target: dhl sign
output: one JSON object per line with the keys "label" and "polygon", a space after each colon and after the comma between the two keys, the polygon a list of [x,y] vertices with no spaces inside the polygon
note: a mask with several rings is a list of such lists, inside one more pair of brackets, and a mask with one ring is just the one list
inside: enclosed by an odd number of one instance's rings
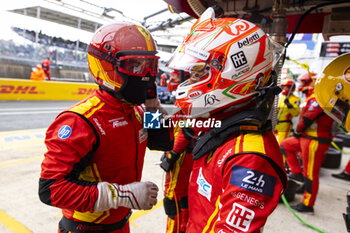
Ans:
{"label": "dhl sign", "polygon": [[11,94],[9,93],[20,94],[27,94],[25,93],[32,94],[39,94],[39,92],[35,90],[38,88],[35,86],[26,86],[18,85],[20,86],[8,85],[1,85],[0,88],[0,93],[4,93]]}
{"label": "dhl sign", "polygon": [[78,91],[75,93],[72,94],[79,95],[89,95],[93,93],[93,91],[97,88],[78,88]]}
{"label": "dhl sign", "polygon": [[97,84],[77,83],[64,82],[42,81],[36,81],[16,79],[8,79],[0,78],[0,100],[80,100],[84,98],[93,93],[93,91],[97,88]]}

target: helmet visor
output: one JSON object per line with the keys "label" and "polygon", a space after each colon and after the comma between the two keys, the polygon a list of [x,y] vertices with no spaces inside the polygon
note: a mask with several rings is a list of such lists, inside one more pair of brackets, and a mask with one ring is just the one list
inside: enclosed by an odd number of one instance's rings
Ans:
{"label": "helmet visor", "polygon": [[186,72],[189,73],[190,77],[188,81],[183,84],[185,85],[189,85],[197,82],[201,80],[208,74],[210,70],[210,66],[208,64],[209,53],[205,51],[200,51],[196,50],[196,52],[201,54],[190,54],[194,51],[192,47],[191,49],[193,50],[185,49],[188,51],[193,51],[188,53],[180,52],[176,52],[171,58],[166,65],[170,68],[177,70],[181,70]]}
{"label": "helmet visor", "polygon": [[269,36],[268,38],[269,40],[269,44],[270,48],[273,52],[273,61],[272,68],[275,68],[285,51],[285,47],[274,40]]}
{"label": "helmet visor", "polygon": [[118,58],[118,63],[117,61],[116,69],[120,72],[133,76],[138,76],[143,77],[148,75],[149,72],[151,76],[156,76],[158,73],[158,64],[159,58],[158,56],[148,55],[128,55],[126,56],[122,56]]}

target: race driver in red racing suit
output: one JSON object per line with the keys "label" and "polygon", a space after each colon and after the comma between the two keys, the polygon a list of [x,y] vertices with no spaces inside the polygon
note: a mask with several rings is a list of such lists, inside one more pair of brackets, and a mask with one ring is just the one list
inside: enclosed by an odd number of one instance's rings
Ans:
{"label": "race driver in red racing suit", "polygon": [[193,151],[194,161],[189,187],[189,220],[186,232],[190,233],[207,232],[225,233],[232,232],[261,232],[267,218],[277,206],[280,197],[286,186],[286,175],[284,169],[282,156],[277,141],[271,130],[271,125],[267,119],[275,95],[282,90],[276,86],[276,74],[272,71],[274,58],[278,58],[281,47],[270,39],[262,30],[255,25],[245,20],[232,18],[215,18],[215,8],[208,8],[195,23],[168,63],[169,68],[190,72],[190,78],[178,86],[176,95],[177,101],[175,105],[179,106],[186,115],[199,120],[203,118],[208,119],[214,118],[221,121],[221,125],[204,132],[197,140]]}
{"label": "race driver in red racing suit", "polygon": [[[63,217],[59,223],[59,233],[71,232],[75,233],[92,232],[98,233],[117,232],[129,233],[128,219],[131,213],[131,209],[149,209],[156,204],[158,188],[153,182],[140,182],[146,146],[156,149],[168,150],[172,147],[169,136],[166,132],[161,138],[152,139],[153,132],[143,129],[143,109],[140,105],[145,102],[146,107],[155,107],[159,102],[156,98],[154,90],[155,77],[158,71],[158,59],[155,55],[156,49],[154,41],[147,30],[140,26],[126,22],[118,22],[104,26],[97,30],[89,46],[88,54],[89,68],[99,87],[92,95],[60,114],[47,130],[45,141],[47,148],[43,162],[39,185],[39,196],[42,202],[62,209]],[[162,146],[157,147],[158,139]]]}

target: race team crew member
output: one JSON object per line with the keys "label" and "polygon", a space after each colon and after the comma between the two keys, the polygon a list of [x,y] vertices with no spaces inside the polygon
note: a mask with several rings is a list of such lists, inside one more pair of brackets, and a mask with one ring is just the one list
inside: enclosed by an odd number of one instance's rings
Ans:
{"label": "race team crew member", "polygon": [[278,109],[278,120],[277,124],[275,128],[275,136],[277,136],[279,143],[289,136],[293,128],[292,118],[298,116],[300,111],[299,107],[300,103],[300,98],[294,95],[293,93],[295,89],[295,84],[291,77],[286,77],[281,84],[282,92],[282,96],[279,100]]}
{"label": "race team crew member", "polygon": [[[39,196],[42,202],[62,209],[63,216],[59,224],[59,232],[63,233],[70,232],[76,233],[87,232],[118,232],[129,233],[128,219],[131,213],[131,209],[150,209],[156,204],[158,188],[153,182],[140,182],[145,154],[146,146],[153,145],[152,149],[161,149],[168,150],[172,148],[171,144],[167,145],[164,140],[154,139],[151,132],[143,129],[143,108],[139,105],[148,101],[146,97],[154,101],[155,96],[148,96],[155,88],[155,77],[158,71],[158,59],[154,40],[145,28],[128,22],[117,22],[99,28],[94,35],[88,49],[88,59],[90,71],[99,87],[93,94],[60,114],[47,130],[45,141],[47,148],[43,162],[39,185]],[[169,134],[163,134],[161,138],[169,137]],[[155,146],[158,141],[162,143],[159,147]]]}
{"label": "race team crew member", "polygon": [[186,128],[176,127],[174,135],[174,144],[173,149],[164,153],[161,159],[161,167],[166,172],[166,176],[164,194],[164,200],[163,200],[165,212],[168,215],[166,231],[168,233],[185,233],[189,216],[188,215],[188,188],[193,162],[193,156],[192,151],[194,144],[195,131],[190,128]]}
{"label": "race team crew member", "polygon": [[37,64],[36,67],[31,73],[30,79],[33,81],[45,81],[45,74],[43,69],[42,68],[41,64]]}
{"label": "race team crew member", "polygon": [[280,45],[273,41],[257,26],[245,20],[233,18],[215,18],[215,10],[209,7],[195,23],[168,63],[169,68],[190,72],[190,78],[179,85],[176,94],[177,100],[176,104],[188,117],[198,119],[215,119],[221,121],[221,126],[209,130],[199,137],[192,152],[194,161],[189,187],[189,218],[186,233],[209,232],[261,232],[268,216],[273,212],[286,185],[286,176],[279,146],[271,129],[270,123],[267,119],[274,96],[281,92],[277,84],[277,76],[272,70],[277,58],[283,50]]}
{"label": "race team crew member", "polygon": [[[316,100],[314,93],[314,85],[312,79],[308,73],[298,78],[299,82],[300,82],[299,91],[306,95],[306,105],[302,108],[294,136],[286,139],[280,143],[282,152],[285,154],[286,160],[292,174],[290,174],[290,178],[300,182],[304,181],[305,185],[304,194],[302,203],[290,207],[300,212],[314,212],[313,206],[314,206],[318,191],[319,183],[319,172],[332,139],[331,132],[332,126],[334,121],[327,115],[324,112]],[[297,158],[297,152],[302,160],[303,170]]]}
{"label": "race team crew member", "polygon": [[44,61],[43,59],[41,66],[42,64],[43,71],[44,71],[48,81],[51,81],[50,70],[50,57],[47,57]]}
{"label": "race team crew member", "polygon": [[170,73],[170,77],[168,81],[167,82],[167,88],[169,92],[171,92],[176,91],[176,90],[178,86],[181,82],[180,76],[180,72],[175,70]]}
{"label": "race team crew member", "polygon": [[161,74],[160,78],[160,82],[159,86],[161,87],[165,87],[166,85],[166,84],[168,77],[166,73],[165,72]]}

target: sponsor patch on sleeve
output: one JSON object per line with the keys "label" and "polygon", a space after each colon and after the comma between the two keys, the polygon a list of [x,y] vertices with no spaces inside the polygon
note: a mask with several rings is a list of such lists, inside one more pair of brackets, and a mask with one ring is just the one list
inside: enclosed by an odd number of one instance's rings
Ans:
{"label": "sponsor patch on sleeve", "polygon": [[71,136],[72,131],[71,127],[67,125],[65,125],[61,127],[58,132],[58,137],[62,139],[66,139]]}
{"label": "sponsor patch on sleeve", "polygon": [[274,191],[277,178],[275,177],[258,171],[244,167],[236,165],[232,165],[232,171],[230,180],[230,184],[231,184],[240,188],[257,193],[271,197],[273,196]]}
{"label": "sponsor patch on sleeve", "polygon": [[148,137],[147,130],[143,128],[142,127],[139,131],[139,141],[140,143],[144,142],[147,138]]}

